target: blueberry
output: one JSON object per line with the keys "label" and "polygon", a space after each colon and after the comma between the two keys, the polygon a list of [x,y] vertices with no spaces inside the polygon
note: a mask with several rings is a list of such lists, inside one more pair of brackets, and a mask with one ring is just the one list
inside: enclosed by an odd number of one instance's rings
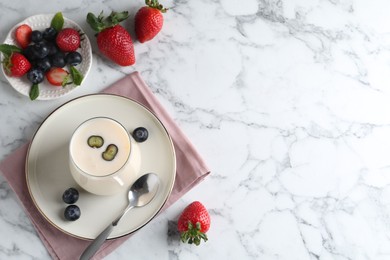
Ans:
{"label": "blueberry", "polygon": [[80,218],[81,213],[80,208],[76,205],[70,205],[65,208],[64,215],[65,219],[69,220],[70,221],[74,221]]}
{"label": "blueberry", "polygon": [[62,196],[63,201],[68,204],[72,204],[76,202],[78,202],[77,201],[79,197],[79,193],[77,189],[73,188],[67,188],[69,189],[65,190]]}
{"label": "blueberry", "polygon": [[65,54],[61,52],[58,52],[56,53],[50,57],[52,66],[55,67],[62,68],[66,65],[65,58]]}
{"label": "blueberry", "polygon": [[139,127],[134,130],[132,135],[134,139],[138,142],[143,142],[147,140],[148,136],[148,132],[146,128],[142,127]]}
{"label": "blueberry", "polygon": [[37,84],[43,81],[44,79],[44,74],[41,69],[34,67],[27,72],[27,76],[28,80],[34,84]]}
{"label": "blueberry", "polygon": [[45,57],[45,58],[38,60],[35,65],[36,65],[37,69],[38,68],[44,72],[44,73],[48,71],[51,67],[51,63],[48,57]]}
{"label": "blueberry", "polygon": [[46,44],[49,50],[49,51],[48,55],[51,56],[57,53],[59,50],[55,43],[51,42],[47,42]]}
{"label": "blueberry", "polygon": [[75,66],[81,63],[82,61],[82,57],[80,53],[78,52],[70,52],[66,55],[65,59],[66,63],[70,65]]}
{"label": "blueberry", "polygon": [[48,46],[45,42],[41,41],[41,42],[35,44],[32,50],[33,50],[33,52],[36,57],[41,59],[45,57],[49,54],[49,50]]}
{"label": "blueberry", "polygon": [[54,41],[57,35],[57,31],[53,27],[50,27],[46,28],[43,32],[43,38],[48,41]]}
{"label": "blueberry", "polygon": [[41,41],[42,41],[43,37],[43,36],[42,32],[38,30],[35,30],[31,32],[31,41],[35,43],[37,43]]}
{"label": "blueberry", "polygon": [[34,46],[32,45],[30,45],[26,47],[22,52],[25,57],[31,62],[33,62],[37,58],[34,53],[34,49],[33,51]]}

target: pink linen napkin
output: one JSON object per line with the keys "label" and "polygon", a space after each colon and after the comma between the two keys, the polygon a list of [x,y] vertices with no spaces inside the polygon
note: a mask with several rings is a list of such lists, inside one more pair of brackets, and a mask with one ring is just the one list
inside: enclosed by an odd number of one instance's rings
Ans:
{"label": "pink linen napkin", "polygon": [[[209,174],[210,171],[204,161],[188,139],[158,101],[150,89],[143,80],[138,72],[134,72],[119,80],[104,90],[103,93],[115,94],[134,99],[148,107],[162,122],[171,136],[174,144],[176,155],[177,167],[175,183],[171,194],[163,209],[172,204]],[[0,163],[0,170],[4,175],[9,184],[18,197],[27,214],[30,218],[37,231],[37,232],[53,259],[78,259],[90,242],[78,239],[63,233],[50,224],[46,220],[39,212],[33,203],[28,191],[25,176],[25,161],[29,143],[27,143],[12,153]],[[93,259],[100,259],[107,255],[129,238],[130,235],[124,237],[107,241],[98,252]]]}

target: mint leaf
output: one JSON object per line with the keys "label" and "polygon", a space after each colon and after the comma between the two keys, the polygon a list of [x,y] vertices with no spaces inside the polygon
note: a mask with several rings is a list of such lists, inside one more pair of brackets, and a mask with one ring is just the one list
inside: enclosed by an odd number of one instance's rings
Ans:
{"label": "mint leaf", "polygon": [[29,96],[31,100],[35,100],[39,95],[39,85],[37,84],[33,84],[30,90]]}
{"label": "mint leaf", "polygon": [[80,86],[83,80],[83,76],[74,66],[70,66],[70,72],[73,79],[73,83],[78,86],[79,84]]}
{"label": "mint leaf", "polygon": [[62,30],[64,24],[64,20],[63,16],[61,12],[59,12],[55,14],[51,22],[51,27],[53,27],[57,32],[61,31],[61,28]]}
{"label": "mint leaf", "polygon": [[1,44],[0,47],[0,52],[2,52],[6,57],[10,57],[13,52],[21,52],[21,49],[14,45],[6,44]]}
{"label": "mint leaf", "polygon": [[65,78],[64,78],[62,83],[62,87],[64,87],[68,85],[72,84],[71,79],[71,75],[67,74],[69,75],[65,76]]}

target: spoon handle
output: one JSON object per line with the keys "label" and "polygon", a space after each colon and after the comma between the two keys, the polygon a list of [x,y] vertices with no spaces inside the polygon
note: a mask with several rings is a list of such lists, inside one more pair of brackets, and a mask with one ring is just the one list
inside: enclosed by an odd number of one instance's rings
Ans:
{"label": "spoon handle", "polygon": [[87,247],[83,253],[80,258],[80,260],[89,260],[99,249],[106,240],[109,235],[112,231],[114,227],[111,223],[110,225],[105,228],[99,235],[98,237],[94,239],[92,243]]}
{"label": "spoon handle", "polygon": [[93,257],[93,256],[99,249],[106,240],[109,235],[122,217],[132,208],[135,206],[129,205],[123,212],[119,217],[118,217],[100,233],[97,238],[94,239],[91,244],[87,247],[83,253],[80,258],[80,260],[88,260]]}

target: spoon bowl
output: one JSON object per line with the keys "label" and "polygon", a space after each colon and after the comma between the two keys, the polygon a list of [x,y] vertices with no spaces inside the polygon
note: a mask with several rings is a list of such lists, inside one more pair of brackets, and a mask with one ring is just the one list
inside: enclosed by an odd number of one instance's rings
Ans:
{"label": "spoon bowl", "polygon": [[159,179],[156,174],[152,173],[148,173],[148,174],[143,175],[139,178],[136,181],[131,187],[128,193],[128,197],[129,205],[134,205],[134,207],[141,207],[147,204],[153,199],[157,192],[159,184]]}
{"label": "spoon bowl", "polygon": [[98,235],[98,237],[92,241],[92,242],[85,250],[81,256],[79,260],[89,260],[98,250],[105,241],[114,228],[119,222],[124,215],[131,209],[135,207],[141,207],[147,205],[154,198],[157,193],[159,186],[160,181],[157,175],[153,173],[147,173],[138,178],[132,185],[128,193],[128,205],[118,217]]}

